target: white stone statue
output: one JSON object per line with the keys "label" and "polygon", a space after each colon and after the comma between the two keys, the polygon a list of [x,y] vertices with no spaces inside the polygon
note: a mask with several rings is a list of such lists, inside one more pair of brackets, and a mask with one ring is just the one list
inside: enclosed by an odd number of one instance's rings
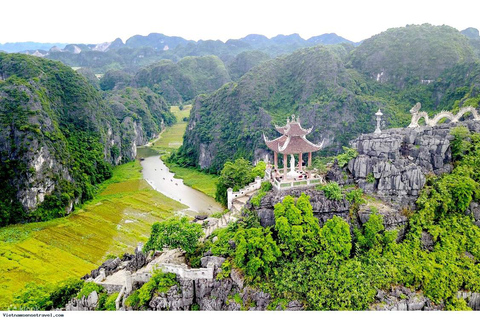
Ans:
{"label": "white stone statue", "polygon": [[298,177],[298,173],[295,170],[295,159],[293,155],[291,155],[290,162],[290,170],[287,174],[287,176],[291,178]]}

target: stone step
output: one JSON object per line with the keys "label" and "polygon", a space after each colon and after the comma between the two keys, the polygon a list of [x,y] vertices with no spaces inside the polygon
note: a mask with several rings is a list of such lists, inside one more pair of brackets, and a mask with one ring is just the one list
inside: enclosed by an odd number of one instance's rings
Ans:
{"label": "stone step", "polygon": [[239,197],[241,198],[237,198],[233,201],[234,203],[237,202],[244,204],[246,204],[249,198],[247,197]]}

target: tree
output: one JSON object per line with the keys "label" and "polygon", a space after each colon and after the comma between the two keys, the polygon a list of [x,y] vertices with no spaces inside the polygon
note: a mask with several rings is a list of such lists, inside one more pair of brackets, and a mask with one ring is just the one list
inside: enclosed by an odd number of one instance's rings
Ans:
{"label": "tree", "polygon": [[250,183],[254,181],[255,177],[252,177],[252,172],[253,168],[249,161],[242,158],[239,158],[233,163],[229,161],[225,163],[220,175],[217,185],[216,200],[225,205],[227,204],[227,189],[231,188],[235,191],[237,191],[245,186]]}
{"label": "tree", "polygon": [[344,259],[349,257],[352,246],[352,241],[350,231],[349,224],[341,218],[335,215],[331,220],[330,218],[320,230],[321,244],[322,248],[328,260],[334,261]]}
{"label": "tree", "polygon": [[290,196],[286,196],[282,203],[277,203],[274,210],[275,220],[275,229],[277,233],[280,248],[286,256],[296,257],[302,253],[311,254],[317,252],[319,248],[319,235],[320,227],[317,220],[313,215],[313,210],[308,196],[303,193],[295,202],[294,198]]}
{"label": "tree", "polygon": [[152,225],[151,234],[144,248],[145,253],[150,250],[159,250],[161,251],[165,248],[175,249],[176,248],[181,249],[189,253],[194,253],[198,240],[202,234],[202,227],[198,224],[189,222],[187,217],[177,218],[179,217],[174,217],[162,222],[157,222]]}
{"label": "tree", "polygon": [[259,228],[251,228],[249,229],[241,229],[236,232],[235,237],[236,248],[234,261],[236,265],[245,270],[246,275],[253,279],[260,276],[270,274],[274,264],[281,255],[281,253],[269,229]]}

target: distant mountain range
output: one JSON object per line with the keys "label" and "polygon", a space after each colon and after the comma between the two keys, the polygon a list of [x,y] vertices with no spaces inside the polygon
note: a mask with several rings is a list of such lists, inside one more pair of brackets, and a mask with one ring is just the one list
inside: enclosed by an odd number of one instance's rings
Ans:
{"label": "distant mountain range", "polygon": [[[110,70],[124,70],[133,74],[141,68],[165,59],[177,62],[187,56],[206,56],[213,55],[218,57],[226,64],[232,63],[240,53],[251,51],[258,51],[271,57],[275,57],[284,54],[289,54],[296,50],[321,44],[327,45],[338,44],[344,44],[353,47],[358,44],[332,33],[313,37],[306,40],[297,34],[285,35],[280,35],[270,38],[255,33],[239,39],[231,39],[224,42],[217,40],[203,40],[195,41],[173,36],[169,36],[158,33],[152,33],[146,36],[136,35],[128,39],[125,43],[118,38],[111,42],[96,44],[79,44],[55,45],[47,49],[47,45],[27,45],[19,42],[18,47],[22,53],[60,61],[72,67],[90,68],[94,73],[102,74]],[[8,49],[9,53],[15,47],[11,44]]]}
{"label": "distant mountain range", "polygon": [[47,51],[53,47],[64,47],[68,44],[64,43],[49,43],[29,42],[17,42],[13,43],[10,43],[0,44],[0,51],[3,51],[9,53],[16,53],[31,50],[35,51],[36,50],[43,50]]}
{"label": "distant mountain range", "polygon": [[[82,51],[106,51],[110,49],[117,49],[123,47],[134,48],[147,47],[151,47],[157,50],[167,50],[176,48],[179,45],[183,45],[210,42],[220,42],[222,41],[204,40],[195,41],[185,39],[181,37],[169,36],[159,33],[152,33],[146,36],[138,35],[130,37],[125,43],[119,38],[111,42],[106,42],[98,44],[78,44],[56,43],[19,42],[0,44],[0,51],[4,51],[8,53],[14,53],[25,52],[31,54],[38,50],[39,52],[44,51],[46,52],[52,49],[54,51],[68,51],[74,53],[79,53]],[[240,41],[248,44],[254,49],[260,48],[273,45],[297,44],[302,47],[308,44],[331,44],[348,43],[355,44],[355,43],[333,33],[329,33],[313,37],[306,40],[302,38],[297,34],[285,35],[280,35],[270,38],[270,39],[263,35],[251,34],[243,38],[235,40],[228,40],[224,43]]]}

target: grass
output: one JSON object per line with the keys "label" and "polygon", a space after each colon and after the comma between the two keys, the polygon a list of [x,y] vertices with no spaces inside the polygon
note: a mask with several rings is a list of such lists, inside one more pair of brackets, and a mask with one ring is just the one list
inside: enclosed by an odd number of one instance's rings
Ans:
{"label": "grass", "polygon": [[[183,179],[184,184],[190,187],[200,191],[211,197],[215,197],[216,190],[216,186],[218,181],[218,176],[202,172],[196,169],[191,167],[187,168],[179,166],[173,163],[167,163],[169,170],[175,174],[175,178]],[[166,162],[164,158],[164,162]]]}
{"label": "grass", "polygon": [[39,283],[55,283],[71,277],[80,277],[94,269],[110,254],[119,255],[125,252],[132,252],[139,241],[147,241],[152,223],[171,216],[177,211],[187,207],[153,190],[141,177],[141,167],[138,161],[116,167],[112,178],[100,185],[98,197],[67,217],[43,222],[9,226],[0,229],[0,271],[2,278],[0,285],[0,309],[5,310],[12,301],[13,295],[31,281]]}

